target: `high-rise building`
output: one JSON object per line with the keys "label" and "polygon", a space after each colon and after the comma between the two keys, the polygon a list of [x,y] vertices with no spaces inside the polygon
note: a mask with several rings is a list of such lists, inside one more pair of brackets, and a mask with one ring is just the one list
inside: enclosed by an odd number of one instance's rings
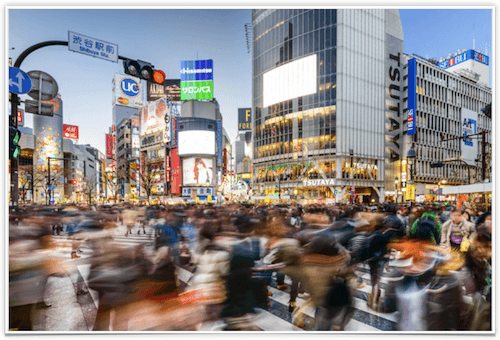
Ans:
{"label": "high-rise building", "polygon": [[[469,174],[471,184],[482,180],[482,136],[476,136],[466,140],[459,140],[458,137],[492,130],[492,121],[480,110],[493,101],[491,88],[482,83],[479,78],[475,80],[450,68],[444,68],[440,65],[415,55],[405,56],[405,85],[407,89],[405,104],[406,114],[404,124],[405,135],[404,142],[404,159],[399,179],[400,187],[404,188],[410,179],[410,168],[407,163],[406,154],[409,148],[414,147],[416,154],[413,169],[416,200],[435,200],[438,186],[469,184]],[[489,163],[491,160],[491,148],[485,145],[485,153]],[[444,162],[443,167],[431,168],[433,162]],[[487,133],[485,137],[486,144],[492,142],[491,133]],[[484,177],[489,178],[488,168]],[[462,60],[462,64],[468,63]]]}
{"label": "high-rise building", "polygon": [[398,10],[370,9],[263,9],[252,11],[253,100],[252,104],[253,190],[260,197],[275,193],[279,186],[282,195],[297,195],[309,199],[328,199],[332,201],[371,202],[385,200],[385,190],[394,190],[394,179],[399,173],[402,152],[403,84],[403,32]]}

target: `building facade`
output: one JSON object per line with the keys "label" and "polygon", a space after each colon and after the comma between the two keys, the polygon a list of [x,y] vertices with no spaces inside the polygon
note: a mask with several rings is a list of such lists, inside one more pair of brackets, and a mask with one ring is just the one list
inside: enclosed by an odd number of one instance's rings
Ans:
{"label": "building facade", "polygon": [[313,200],[330,199],[330,201],[371,202],[384,200],[386,190],[394,190],[394,181],[402,153],[402,129],[403,105],[403,33],[398,10],[364,9],[313,9],[268,9],[252,11],[253,62],[252,145],[253,149],[252,188],[260,197],[279,192],[283,195],[294,195]]}
{"label": "building facade", "polygon": [[[488,167],[491,163],[492,121],[480,110],[493,101],[491,88],[482,83],[478,77],[476,82],[467,75],[463,75],[455,69],[444,69],[438,64],[413,55],[404,56],[407,64],[405,86],[407,87],[405,111],[414,113],[411,119],[405,118],[404,125],[405,131],[404,156],[411,146],[417,151],[413,169],[413,179],[415,183],[416,200],[435,199],[438,187],[469,184],[469,172],[471,185],[482,180],[482,153],[481,136],[472,137],[469,141],[458,140],[465,133],[472,134],[488,131],[485,137],[485,153],[487,167],[485,173],[485,178],[492,178]],[[400,187],[405,188],[410,176],[410,170],[406,161],[401,170]],[[443,167],[431,168],[433,162],[444,162]],[[414,135],[408,125],[408,120],[413,121]]]}

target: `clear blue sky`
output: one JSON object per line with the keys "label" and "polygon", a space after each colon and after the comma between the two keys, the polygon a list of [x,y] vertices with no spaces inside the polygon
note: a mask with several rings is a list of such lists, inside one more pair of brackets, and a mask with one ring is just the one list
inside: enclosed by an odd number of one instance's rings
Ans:
{"label": "clear blue sky", "polygon": [[[180,60],[214,59],[214,94],[220,104],[226,130],[233,142],[237,132],[237,107],[251,107],[251,54],[247,54],[244,25],[251,22],[251,10],[232,9],[228,10],[212,9],[190,10],[160,9],[93,10],[89,9],[18,9],[9,11],[9,37],[8,48],[15,47],[8,54],[15,60],[22,51],[34,44],[48,40],[67,40],[69,30],[119,45],[119,55],[152,62],[156,67],[165,71],[168,78],[179,78]],[[21,67],[24,71],[41,70],[51,74],[58,82],[63,104],[64,123],[80,126],[80,143],[93,145],[105,153],[105,135],[112,121],[112,104],[111,80],[115,73],[124,73],[122,65],[71,52],[64,46],[54,46],[41,49],[31,54],[23,63]],[[491,25],[491,10],[465,10],[461,9],[439,10],[400,9],[404,32],[404,49],[406,53],[416,53],[424,57],[443,57],[460,49],[472,48],[472,38],[475,31],[476,48],[483,50],[486,43],[491,47],[492,38]],[[28,113],[25,126],[32,127],[32,117]]]}

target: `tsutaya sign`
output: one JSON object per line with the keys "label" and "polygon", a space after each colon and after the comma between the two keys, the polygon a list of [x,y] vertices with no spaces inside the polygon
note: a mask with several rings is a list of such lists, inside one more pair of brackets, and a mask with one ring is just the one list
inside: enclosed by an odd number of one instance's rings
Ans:
{"label": "tsutaya sign", "polygon": [[378,169],[377,165],[372,164],[360,163],[353,162],[353,167],[361,169],[378,170]]}
{"label": "tsutaya sign", "polygon": [[318,186],[334,186],[335,184],[335,179],[316,179],[312,180],[303,180],[303,186],[309,187]]}

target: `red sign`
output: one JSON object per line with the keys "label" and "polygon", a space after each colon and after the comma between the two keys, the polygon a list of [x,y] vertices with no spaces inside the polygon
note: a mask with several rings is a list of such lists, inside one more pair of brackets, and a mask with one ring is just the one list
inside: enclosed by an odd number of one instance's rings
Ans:
{"label": "red sign", "polygon": [[224,148],[223,153],[223,175],[226,176],[227,174],[227,158],[226,154],[227,152],[226,148]]}
{"label": "red sign", "polygon": [[63,137],[66,138],[79,140],[79,130],[78,126],[63,124]]}
{"label": "red sign", "polygon": [[19,124],[23,124],[24,123],[23,120],[24,117],[23,112],[22,110],[18,110],[18,122]]}
{"label": "red sign", "polygon": [[106,158],[110,158],[109,159],[113,158],[113,139],[111,134],[106,134]]}
{"label": "red sign", "polygon": [[170,162],[168,154],[166,155],[165,164],[165,180],[166,182],[170,182]]}
{"label": "red sign", "polygon": [[175,149],[171,149],[171,162],[172,166],[171,168],[172,174],[172,178],[171,193],[174,194],[180,194],[181,192],[180,184],[181,180],[181,173],[180,158],[178,155],[178,150],[176,147]]}
{"label": "red sign", "polygon": [[139,117],[132,117],[132,126],[135,127],[139,127]]}

